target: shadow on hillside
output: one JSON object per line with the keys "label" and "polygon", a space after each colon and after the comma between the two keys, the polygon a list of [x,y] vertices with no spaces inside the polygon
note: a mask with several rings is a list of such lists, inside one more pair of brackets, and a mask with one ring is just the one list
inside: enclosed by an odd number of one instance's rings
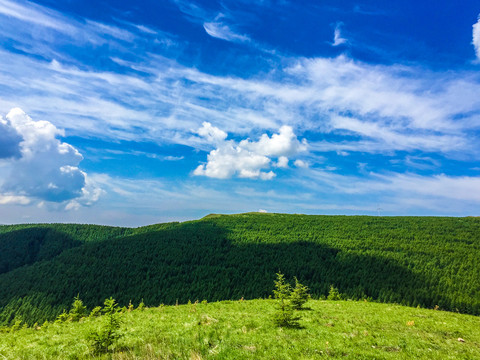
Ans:
{"label": "shadow on hillside", "polygon": [[81,245],[81,242],[64,233],[48,227],[27,227],[25,228],[11,231],[0,234],[0,274],[8,272],[25,265],[31,265],[38,261],[53,259],[55,257],[65,250]]}

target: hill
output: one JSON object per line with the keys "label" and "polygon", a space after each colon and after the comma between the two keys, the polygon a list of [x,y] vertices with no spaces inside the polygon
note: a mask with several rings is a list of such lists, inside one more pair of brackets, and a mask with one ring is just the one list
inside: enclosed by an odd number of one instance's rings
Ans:
{"label": "hill", "polygon": [[[307,304],[310,309],[302,311],[301,329],[279,328],[274,326],[272,320],[274,309],[273,300],[254,300],[250,301],[226,301],[215,303],[174,306],[162,306],[120,314],[120,337],[114,346],[114,354],[105,354],[102,358],[127,359],[303,359],[327,358],[358,359],[480,359],[480,322],[478,317],[447,312],[404,307],[396,305],[348,301],[311,301]],[[93,355],[90,334],[98,330],[105,321],[101,316],[74,323],[50,324],[34,329],[30,328],[2,334],[0,338],[0,357],[8,359],[82,359],[101,358]]]}
{"label": "hill", "polygon": [[155,225],[133,229],[80,225],[37,225],[0,227],[0,249],[15,249],[19,256],[0,255],[0,263],[11,261],[0,276],[0,325],[10,324],[19,317],[31,324],[55,318],[64,308],[68,308],[73,297],[79,294],[89,308],[101,304],[105,298],[112,296],[123,306],[131,302],[138,303],[143,299],[147,305],[185,303],[190,299],[206,299],[210,301],[245,298],[250,299],[269,297],[276,272],[281,271],[289,278],[295,276],[310,287],[313,295],[318,298],[327,294],[331,284],[335,285],[346,298],[371,300],[432,308],[437,306],[443,309],[478,315],[480,310],[480,218],[335,216],[317,216],[253,213],[234,215],[212,215],[196,221]]}

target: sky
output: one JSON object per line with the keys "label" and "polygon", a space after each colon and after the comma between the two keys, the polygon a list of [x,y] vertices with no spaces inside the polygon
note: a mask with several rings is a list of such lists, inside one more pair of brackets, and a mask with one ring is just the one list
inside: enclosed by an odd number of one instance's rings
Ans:
{"label": "sky", "polygon": [[0,0],[0,223],[69,222],[129,226],[196,219],[211,213],[237,213],[253,211],[310,214],[480,216],[480,4],[476,1],[347,0],[343,1],[243,0],[203,1],[169,0],[119,1],[55,0],[24,1]]}

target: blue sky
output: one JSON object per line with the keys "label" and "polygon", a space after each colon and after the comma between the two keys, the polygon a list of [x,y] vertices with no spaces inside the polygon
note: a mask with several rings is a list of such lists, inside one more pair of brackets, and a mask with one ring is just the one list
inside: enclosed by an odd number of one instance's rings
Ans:
{"label": "blue sky", "polygon": [[135,226],[166,221],[194,219],[210,213],[232,213],[258,211],[317,214],[416,215],[480,215],[480,5],[475,1],[340,1],[175,1],[23,1],[0,0],[0,223],[41,222],[72,222]]}

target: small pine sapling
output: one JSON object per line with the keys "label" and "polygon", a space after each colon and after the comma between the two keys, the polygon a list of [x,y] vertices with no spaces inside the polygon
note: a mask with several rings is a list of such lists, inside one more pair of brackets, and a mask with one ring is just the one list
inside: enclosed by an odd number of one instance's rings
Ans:
{"label": "small pine sapling", "polygon": [[327,297],[327,300],[341,300],[341,296],[337,288],[332,285],[330,287],[329,293]]}
{"label": "small pine sapling", "polygon": [[23,322],[21,318],[19,317],[15,317],[13,321],[12,321],[13,323],[11,327],[10,328],[10,332],[14,332],[20,330],[22,327],[22,322]]}
{"label": "small pine sapling", "polygon": [[118,317],[119,313],[118,305],[114,299],[110,298],[105,300],[104,305],[105,305],[102,311],[104,315],[104,323],[100,330],[96,332],[90,333],[90,338],[92,342],[93,351],[96,353],[105,353],[109,352],[116,342],[119,339],[120,335],[118,331],[120,327],[120,321]]}
{"label": "small pine sapling", "polygon": [[102,309],[101,306],[96,306],[95,309],[94,307],[90,313],[89,317],[91,317],[91,318],[100,316],[101,314]]}
{"label": "small pine sapling", "polygon": [[69,313],[67,313],[65,309],[64,309],[62,313],[56,318],[55,323],[61,323],[65,322],[69,320]]}
{"label": "small pine sapling", "polygon": [[295,286],[292,292],[291,293],[291,298],[290,298],[292,305],[295,310],[300,310],[304,307],[303,306],[311,297],[309,293],[309,288],[306,286],[300,283],[296,277],[295,278]]}
{"label": "small pine sapling", "polygon": [[277,299],[277,310],[274,316],[274,321],[277,326],[284,327],[299,327],[298,319],[300,321],[300,317],[294,316],[294,309],[292,304],[290,300],[292,289],[290,284],[286,282],[283,273],[277,273],[277,278],[274,282],[275,284],[275,288],[273,291],[275,299]]}
{"label": "small pine sapling", "polygon": [[87,310],[86,306],[83,305],[83,301],[79,298],[78,294],[74,299],[74,301],[68,315],[69,315],[69,320],[72,321],[76,322],[80,320],[82,318],[87,316]]}

